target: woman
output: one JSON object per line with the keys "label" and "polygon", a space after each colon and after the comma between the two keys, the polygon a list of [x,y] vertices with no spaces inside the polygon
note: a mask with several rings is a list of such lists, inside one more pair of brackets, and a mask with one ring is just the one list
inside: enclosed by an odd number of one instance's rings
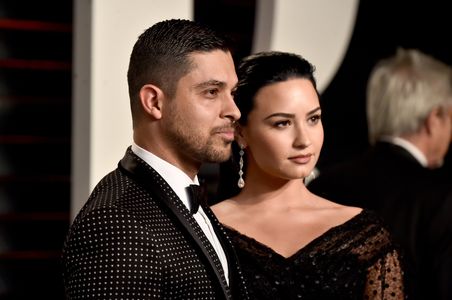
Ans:
{"label": "woman", "polygon": [[279,52],[264,52],[245,58],[238,70],[239,83],[235,95],[235,100],[242,114],[236,133],[236,141],[239,147],[235,149],[234,158],[240,163],[235,177],[223,176],[226,169],[223,165],[219,190],[230,191],[229,198],[211,207],[233,241],[248,284],[251,299],[401,299],[405,297],[403,273],[399,254],[381,220],[370,212],[359,208],[339,205],[310,193],[302,181],[312,173],[318,159],[323,141],[323,131],[319,98],[313,73],[315,68],[300,56]]}

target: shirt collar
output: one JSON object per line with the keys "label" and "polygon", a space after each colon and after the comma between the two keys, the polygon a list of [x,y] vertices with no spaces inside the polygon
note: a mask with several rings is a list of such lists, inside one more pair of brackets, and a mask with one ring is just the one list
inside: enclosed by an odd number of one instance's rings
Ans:
{"label": "shirt collar", "polygon": [[193,181],[187,174],[175,166],[133,143],[132,144],[131,148],[134,153],[148,164],[160,174],[163,178],[165,180],[188,209],[190,209],[187,191],[185,188],[191,184],[195,184],[199,185],[198,177],[196,175]]}
{"label": "shirt collar", "polygon": [[400,137],[390,136],[385,136],[380,139],[384,141],[397,145],[403,148],[407,151],[424,167],[428,167],[428,162],[426,157],[419,148],[418,149],[415,145],[408,141]]}

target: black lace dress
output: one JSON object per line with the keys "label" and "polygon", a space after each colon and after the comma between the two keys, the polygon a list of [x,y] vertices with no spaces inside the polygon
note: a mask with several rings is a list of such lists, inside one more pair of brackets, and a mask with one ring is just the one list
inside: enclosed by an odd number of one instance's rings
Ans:
{"label": "black lace dress", "polygon": [[269,299],[273,300],[306,299],[405,299],[403,271],[401,265],[399,253],[392,241],[390,235],[378,217],[369,211],[365,210],[343,224],[332,228],[317,238],[288,258],[283,257],[265,245],[225,225],[225,230],[229,234],[234,245],[247,283],[251,298],[262,300]]}

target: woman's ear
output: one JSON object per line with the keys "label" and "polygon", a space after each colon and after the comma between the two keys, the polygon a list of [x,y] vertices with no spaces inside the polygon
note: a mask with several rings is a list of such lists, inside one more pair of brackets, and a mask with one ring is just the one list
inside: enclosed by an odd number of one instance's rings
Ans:
{"label": "woman's ear", "polygon": [[160,119],[162,116],[162,107],[164,95],[162,90],[156,86],[151,84],[145,84],[140,90],[140,98],[141,104],[145,113],[151,116],[156,119]]}
{"label": "woman's ear", "polygon": [[239,146],[246,148],[247,146],[246,140],[244,134],[244,129],[241,125],[237,124],[235,128],[235,139]]}

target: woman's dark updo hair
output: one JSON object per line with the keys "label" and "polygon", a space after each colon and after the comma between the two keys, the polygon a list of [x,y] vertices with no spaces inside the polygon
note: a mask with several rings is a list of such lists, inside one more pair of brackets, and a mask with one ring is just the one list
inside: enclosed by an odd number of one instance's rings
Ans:
{"label": "woman's dark updo hair", "polygon": [[[238,84],[234,96],[235,102],[241,113],[241,117],[238,122],[241,126],[247,126],[248,116],[254,107],[254,99],[259,90],[264,87],[271,84],[286,81],[290,79],[303,78],[309,80],[317,91],[316,82],[314,75],[315,67],[301,56],[292,53],[271,51],[250,55],[242,60],[237,70],[238,80]],[[220,174],[216,200],[213,202],[218,202],[236,195],[240,190],[237,185],[239,168],[238,166],[239,154],[238,156],[239,148],[235,141],[232,145],[233,156],[227,162],[220,164]],[[244,155],[244,166],[243,170],[246,175],[246,158]]]}
{"label": "woman's dark updo hair", "polygon": [[304,78],[310,80],[316,90],[316,81],[313,74],[316,68],[301,56],[291,53],[271,51],[272,52],[261,52],[247,57],[243,59],[238,68],[237,73],[239,81],[234,96],[235,101],[241,113],[241,117],[238,122],[242,125],[247,125],[248,115],[254,106],[254,97],[261,88],[270,84],[289,80],[295,78]]}

